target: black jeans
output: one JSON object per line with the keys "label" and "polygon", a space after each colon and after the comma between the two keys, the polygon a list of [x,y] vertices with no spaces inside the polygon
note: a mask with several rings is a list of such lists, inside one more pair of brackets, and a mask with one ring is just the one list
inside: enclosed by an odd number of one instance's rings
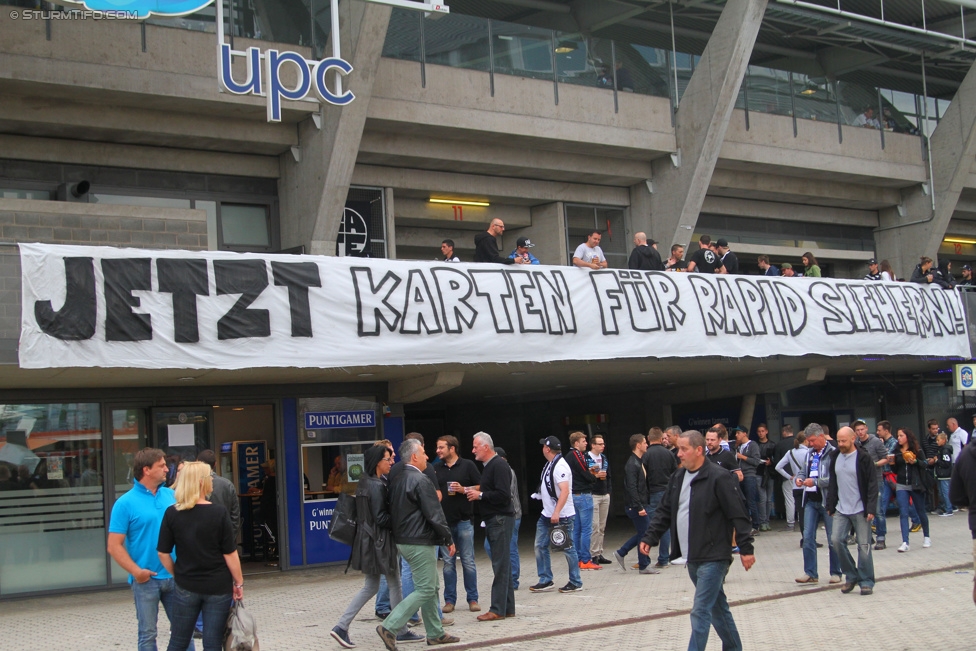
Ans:
{"label": "black jeans", "polygon": [[496,515],[486,518],[486,535],[489,543],[493,573],[490,611],[502,616],[515,614],[515,603],[514,586],[512,580],[510,545],[514,529],[515,520],[514,515]]}

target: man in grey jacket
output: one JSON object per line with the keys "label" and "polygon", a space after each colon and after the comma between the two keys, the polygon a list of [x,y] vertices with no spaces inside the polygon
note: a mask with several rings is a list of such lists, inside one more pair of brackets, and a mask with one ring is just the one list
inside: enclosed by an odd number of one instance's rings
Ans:
{"label": "man in grey jacket", "polygon": [[752,536],[758,535],[761,522],[759,507],[759,478],[757,474],[757,470],[761,462],[758,444],[750,440],[748,430],[741,426],[733,429],[737,446],[736,455],[743,478],[741,487],[745,497],[752,524]]}
{"label": "man in grey jacket", "polygon": [[235,541],[239,538],[241,530],[240,500],[236,489],[231,481],[215,473],[216,465],[216,456],[212,450],[207,449],[197,454],[197,460],[208,464],[211,468],[211,475],[213,486],[213,492],[209,498],[211,502],[224,506],[230,515],[235,535]]}
{"label": "man in grey jacket", "polygon": [[[800,469],[795,480],[796,485],[803,490],[802,508],[804,509],[803,544],[804,574],[794,580],[798,583],[805,584],[818,584],[816,537],[820,521],[824,522],[828,542],[832,536],[833,520],[826,510],[826,495],[830,480],[828,458],[830,453],[834,448],[826,440],[824,429],[819,424],[811,423],[805,428],[806,442],[809,448],[804,467]],[[832,546],[828,546],[829,552],[830,584],[840,583],[842,579],[838,556]]]}

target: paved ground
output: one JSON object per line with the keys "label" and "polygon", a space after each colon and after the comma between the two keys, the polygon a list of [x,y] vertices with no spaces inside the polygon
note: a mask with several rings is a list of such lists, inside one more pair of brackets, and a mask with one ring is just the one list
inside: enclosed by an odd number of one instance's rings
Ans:
{"label": "paved ground", "polygon": [[[874,554],[878,583],[873,596],[841,595],[837,586],[800,587],[792,580],[803,572],[798,534],[764,533],[757,540],[757,564],[746,574],[736,560],[725,585],[746,648],[777,650],[801,647],[805,651],[845,649],[897,651],[972,650],[976,644],[974,630],[972,544],[965,514],[947,518],[932,517],[932,548],[921,549],[922,534],[912,534],[912,551],[900,555],[893,547]],[[665,650],[686,648],[690,630],[688,613],[694,590],[684,568],[673,567],[656,576],[644,576],[612,566],[583,573],[584,591],[575,594],[529,593],[527,587],[536,581],[528,529],[522,530],[522,589],[516,593],[518,617],[499,623],[479,623],[467,609],[455,611],[456,625],[447,630],[461,637],[461,644],[445,648],[541,651],[604,648],[626,650],[648,647]],[[136,629],[130,593],[126,590],[5,602],[0,610],[0,650],[19,651],[134,648]],[[247,577],[245,603],[258,620],[262,651],[340,648],[328,635],[351,596],[361,587],[361,577],[334,568]],[[351,638],[363,649],[383,650],[369,604],[351,628]],[[490,564],[479,546],[478,565],[482,605],[488,606],[491,577]],[[622,520],[608,536],[608,543],[618,545],[628,536]],[[553,558],[557,584],[566,583],[566,567],[562,555]],[[168,624],[161,615],[159,645],[164,649],[168,636]],[[827,548],[820,550],[821,578],[826,578]],[[722,644],[713,633],[709,648],[720,649]],[[406,651],[427,646],[401,644]]]}

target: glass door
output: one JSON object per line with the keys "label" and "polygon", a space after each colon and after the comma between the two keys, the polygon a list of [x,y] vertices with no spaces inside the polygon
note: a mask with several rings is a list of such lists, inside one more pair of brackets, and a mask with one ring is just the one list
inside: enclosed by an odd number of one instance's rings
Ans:
{"label": "glass door", "polygon": [[166,486],[171,486],[175,480],[177,469],[180,462],[195,460],[198,453],[206,449],[213,449],[213,437],[212,428],[213,416],[211,407],[174,408],[157,408],[152,410],[152,423],[155,445],[164,451],[169,469]]}
{"label": "glass door", "polygon": [[[112,461],[112,475],[109,490],[112,504],[132,487],[134,479],[132,464],[135,452],[147,446],[147,434],[146,425],[147,407],[134,406],[107,405],[107,423],[111,426],[110,453]],[[111,584],[127,583],[128,573],[109,557]],[[108,514],[112,513],[110,508]]]}

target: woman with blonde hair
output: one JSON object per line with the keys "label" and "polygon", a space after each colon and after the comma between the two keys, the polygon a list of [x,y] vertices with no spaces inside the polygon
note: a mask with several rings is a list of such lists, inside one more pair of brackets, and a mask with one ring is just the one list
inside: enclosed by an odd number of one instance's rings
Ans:
{"label": "woman with blonde hair", "polygon": [[[166,510],[160,529],[157,551],[163,565],[174,577],[176,582],[174,605],[170,614],[171,634],[168,651],[184,651],[190,644],[198,614],[203,614],[203,651],[220,651],[232,600],[243,599],[243,577],[237,550],[234,529],[227,511],[223,506],[211,503],[206,499],[212,492],[211,467],[206,463],[194,461],[185,464],[179,474],[175,487],[176,503]],[[170,555],[175,546],[177,558],[175,564]]]}

